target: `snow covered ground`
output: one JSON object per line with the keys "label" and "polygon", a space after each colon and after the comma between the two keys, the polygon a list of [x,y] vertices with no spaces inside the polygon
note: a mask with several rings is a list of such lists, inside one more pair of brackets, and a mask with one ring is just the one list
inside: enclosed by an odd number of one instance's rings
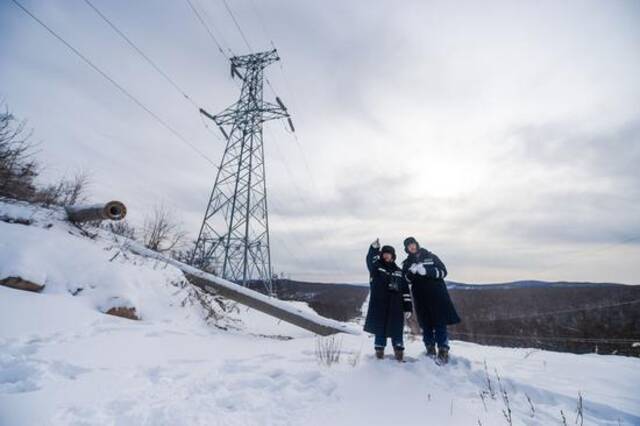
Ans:
{"label": "snow covered ground", "polygon": [[[133,321],[105,315],[83,305],[77,298],[61,295],[40,295],[0,287],[0,425],[271,425],[442,424],[507,424],[502,411],[506,407],[500,395],[485,397],[486,411],[480,394],[487,389],[484,363],[486,359],[493,390],[499,394],[496,370],[509,399],[515,424],[560,425],[562,409],[569,424],[574,424],[578,392],[583,394],[585,424],[599,425],[640,424],[640,359],[611,356],[565,354],[521,349],[504,349],[453,341],[453,363],[443,368],[422,356],[419,341],[408,344],[409,362],[400,364],[390,359],[379,361],[370,356],[371,340],[365,336],[341,336],[343,353],[340,362],[329,367],[318,364],[315,352],[317,337],[270,320],[253,311],[247,312],[251,324],[261,324],[260,334],[293,335],[292,340],[259,337],[240,331],[228,332],[178,321]],[[532,401],[536,412],[532,417],[527,395]]]}
{"label": "snow covered ground", "polygon": [[[640,360],[618,356],[578,355],[531,350],[490,347],[452,341],[452,364],[441,368],[423,356],[420,341],[407,342],[408,363],[374,359],[371,355],[371,337],[341,335],[341,361],[330,366],[319,364],[316,349],[320,339],[305,331],[241,306],[222,323],[232,327],[226,332],[205,322],[199,305],[183,304],[189,290],[175,284],[183,279],[178,269],[122,253],[113,259],[118,250],[107,238],[89,239],[61,220],[62,213],[0,203],[0,216],[30,218],[32,226],[0,222],[0,278],[16,274],[47,286],[41,294],[0,287],[0,426],[29,425],[362,425],[402,424],[505,425],[509,407],[514,425],[562,425],[562,411],[568,424],[575,424],[579,392],[583,398],[584,425],[640,425]],[[109,306],[135,306],[142,320],[134,321],[102,314]],[[300,302],[297,307],[310,309]]]}

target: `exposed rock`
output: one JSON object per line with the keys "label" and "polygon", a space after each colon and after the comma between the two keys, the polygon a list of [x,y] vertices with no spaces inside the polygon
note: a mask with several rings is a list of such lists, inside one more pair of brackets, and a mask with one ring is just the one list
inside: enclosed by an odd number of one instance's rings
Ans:
{"label": "exposed rock", "polygon": [[44,285],[40,285],[27,280],[25,280],[20,277],[8,277],[0,280],[0,285],[16,289],[35,292],[40,292],[44,289]]}
{"label": "exposed rock", "polygon": [[141,319],[137,316],[135,307],[114,307],[105,312],[107,314],[117,316],[133,320],[137,320]]}
{"label": "exposed rock", "polygon": [[31,219],[21,218],[10,217],[5,215],[1,215],[3,216],[0,216],[0,221],[6,222],[12,224],[30,225],[32,224],[32,220]]}

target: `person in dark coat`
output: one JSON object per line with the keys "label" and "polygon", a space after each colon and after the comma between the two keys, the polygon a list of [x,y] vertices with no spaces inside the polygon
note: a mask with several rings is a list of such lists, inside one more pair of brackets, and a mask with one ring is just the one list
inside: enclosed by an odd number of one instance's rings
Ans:
{"label": "person in dark coat", "polygon": [[364,330],[375,335],[374,347],[377,358],[382,359],[388,338],[391,338],[395,356],[397,360],[402,361],[404,348],[403,340],[404,320],[404,312],[412,311],[411,300],[408,285],[401,270],[395,262],[396,256],[394,248],[390,246],[381,247],[378,239],[371,244],[366,257],[366,262],[370,275],[370,294],[368,310],[364,326]]}
{"label": "person in dark coat", "polygon": [[406,279],[411,285],[411,291],[418,321],[423,331],[423,340],[427,349],[427,356],[436,357],[436,343],[438,347],[437,357],[440,362],[447,363],[449,350],[447,326],[461,322],[448,292],[444,279],[447,275],[447,270],[443,262],[433,253],[420,246],[414,237],[408,237],[404,242],[405,251],[408,255],[403,264],[403,272]]}

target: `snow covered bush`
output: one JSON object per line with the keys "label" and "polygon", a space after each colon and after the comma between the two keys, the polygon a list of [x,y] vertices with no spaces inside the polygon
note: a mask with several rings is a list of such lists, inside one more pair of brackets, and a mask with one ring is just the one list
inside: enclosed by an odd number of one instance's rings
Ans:
{"label": "snow covered bush", "polygon": [[237,304],[230,301],[224,298],[210,293],[192,285],[185,279],[174,285],[186,291],[186,295],[182,302],[182,306],[195,306],[200,308],[203,314],[204,321],[209,324],[218,328],[224,329],[237,328],[240,322],[238,318],[232,316],[232,314],[241,314]]}

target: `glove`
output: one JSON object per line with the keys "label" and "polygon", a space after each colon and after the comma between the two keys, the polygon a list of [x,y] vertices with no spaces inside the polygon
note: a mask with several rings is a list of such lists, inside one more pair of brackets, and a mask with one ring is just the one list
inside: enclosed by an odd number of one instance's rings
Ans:
{"label": "glove", "polygon": [[409,271],[415,275],[426,275],[426,271],[423,263],[415,263],[410,266]]}
{"label": "glove", "polygon": [[373,247],[375,249],[379,249],[380,247],[380,245],[379,238],[378,238],[371,243],[371,247]]}

